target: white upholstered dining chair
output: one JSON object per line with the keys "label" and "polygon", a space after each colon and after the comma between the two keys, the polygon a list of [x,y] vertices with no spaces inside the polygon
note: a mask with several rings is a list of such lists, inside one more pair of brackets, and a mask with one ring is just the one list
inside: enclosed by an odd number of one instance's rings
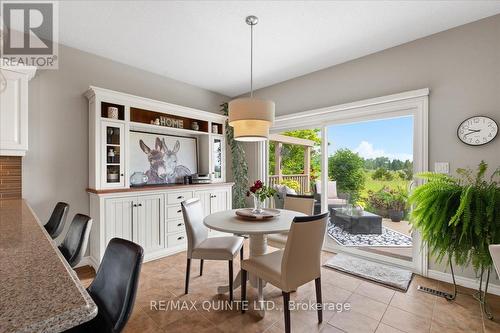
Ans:
{"label": "white upholstered dining chair", "polygon": [[500,276],[500,244],[491,244],[493,245],[489,245],[489,251],[492,258],[493,263],[498,276]]}
{"label": "white upholstered dining chair", "polygon": [[187,250],[187,261],[185,285],[185,294],[188,294],[190,273],[191,259],[200,259],[200,277],[203,272],[203,264],[204,260],[227,260],[229,264],[229,284],[230,300],[233,301],[233,257],[240,251],[240,259],[243,260],[243,246],[244,238],[236,236],[212,237],[208,238],[208,230],[203,223],[203,209],[199,199],[195,198],[181,202],[186,231],[188,247]]}
{"label": "white upholstered dining chair", "polygon": [[[295,195],[287,194],[284,199],[284,209],[295,211],[303,213],[307,215],[313,215],[315,201],[314,196],[304,195]],[[271,234],[267,236],[268,245],[277,248],[284,248],[286,244],[287,240],[287,233],[280,233],[278,234]]]}
{"label": "white upholstered dining chair", "polygon": [[[321,290],[321,251],[329,213],[325,213],[320,215],[300,217],[295,217],[293,221],[287,238],[287,242],[284,250],[280,250],[248,259],[242,261],[241,280],[241,298],[242,302],[246,301],[246,288],[247,274],[249,273],[281,289],[283,297],[285,329],[286,333],[291,332],[290,323],[290,312],[289,308],[290,292],[315,279],[316,295],[316,303],[322,303]],[[318,306],[318,322],[322,323],[322,307]],[[246,308],[242,305],[242,314]]]}

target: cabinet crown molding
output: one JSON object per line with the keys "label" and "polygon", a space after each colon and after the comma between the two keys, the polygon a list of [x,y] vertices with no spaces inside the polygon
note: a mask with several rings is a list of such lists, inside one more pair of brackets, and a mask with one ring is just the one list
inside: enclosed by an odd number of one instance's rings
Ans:
{"label": "cabinet crown molding", "polygon": [[88,90],[83,94],[89,101],[97,99],[102,100],[111,100],[115,102],[133,106],[134,107],[151,110],[158,112],[171,113],[175,112],[191,118],[202,118],[211,121],[222,123],[224,123],[227,117],[223,115],[211,112],[188,107],[148,98],[111,90],[94,86],[90,86]]}
{"label": "cabinet crown molding", "polygon": [[30,66],[20,65],[15,62],[9,60],[4,58],[0,58],[0,69],[4,70],[8,70],[13,72],[17,72],[17,73],[26,75],[28,81],[32,79],[35,76],[37,68],[34,66]]}

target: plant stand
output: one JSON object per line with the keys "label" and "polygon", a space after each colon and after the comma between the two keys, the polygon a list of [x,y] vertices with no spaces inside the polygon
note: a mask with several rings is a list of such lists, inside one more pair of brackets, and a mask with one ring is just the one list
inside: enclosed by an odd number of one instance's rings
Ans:
{"label": "plant stand", "polygon": [[492,314],[489,306],[486,299],[487,295],[488,288],[490,275],[490,268],[488,268],[486,281],[484,287],[484,291],[482,290],[484,270],[484,267],[482,267],[481,272],[479,289],[473,296],[475,299],[479,301],[481,309],[488,319],[493,320],[493,316]]}
{"label": "plant stand", "polygon": [[[487,275],[486,280],[484,286],[484,291],[482,290],[483,284],[484,266],[481,270],[479,290],[472,295],[480,304],[481,309],[486,316],[489,320],[493,320],[493,316],[490,309],[486,299],[489,284],[490,274],[491,269],[487,269]],[[449,263],[453,282],[454,289],[452,294],[442,291],[418,285],[416,290],[423,292],[431,294],[440,297],[444,297],[448,301],[452,301],[456,299],[457,291],[457,287],[455,279],[454,271],[451,259],[449,259]]]}
{"label": "plant stand", "polygon": [[418,285],[416,290],[440,297],[444,297],[447,301],[452,301],[456,299],[457,292],[457,288],[452,262],[450,257],[449,262],[450,267],[453,283],[454,289],[452,294],[442,291],[422,286]]}

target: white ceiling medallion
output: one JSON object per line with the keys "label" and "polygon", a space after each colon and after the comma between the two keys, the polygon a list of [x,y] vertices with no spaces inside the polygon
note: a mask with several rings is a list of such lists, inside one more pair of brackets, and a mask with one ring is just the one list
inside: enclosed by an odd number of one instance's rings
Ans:
{"label": "white ceiling medallion", "polygon": [[275,113],[275,104],[273,101],[258,99],[253,97],[253,28],[258,22],[257,16],[247,16],[246,23],[250,25],[251,37],[250,72],[250,98],[238,98],[228,103],[229,113],[229,125],[233,127],[234,131],[234,139],[239,141],[254,142],[267,140],[269,135],[269,129],[273,124]]}

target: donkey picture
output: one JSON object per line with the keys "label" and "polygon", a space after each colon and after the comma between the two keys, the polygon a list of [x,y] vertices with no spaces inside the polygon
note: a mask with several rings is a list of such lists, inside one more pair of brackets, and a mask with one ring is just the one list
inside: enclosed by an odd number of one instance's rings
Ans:
{"label": "donkey picture", "polygon": [[147,184],[155,184],[174,183],[181,182],[183,177],[187,175],[191,175],[190,169],[183,165],[178,165],[177,154],[181,148],[179,140],[177,140],[172,150],[169,149],[166,144],[164,139],[162,140],[158,137],[156,137],[154,149],[149,148],[142,139],[138,141],[141,149],[147,156],[151,168],[145,172],[145,173],[148,178]]}

